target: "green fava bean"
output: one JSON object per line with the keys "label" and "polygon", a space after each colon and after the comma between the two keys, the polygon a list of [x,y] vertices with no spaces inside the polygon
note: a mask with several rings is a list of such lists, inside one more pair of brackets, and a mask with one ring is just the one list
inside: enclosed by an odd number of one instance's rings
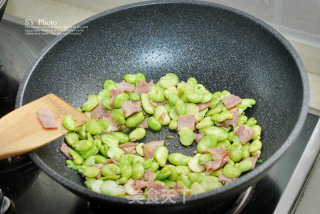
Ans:
{"label": "green fava bean", "polygon": [[115,181],[109,180],[107,180],[103,182],[100,188],[101,192],[108,195],[115,196],[123,196],[125,195],[125,191],[123,187],[124,186],[118,185]]}
{"label": "green fava bean", "polygon": [[119,108],[123,106],[121,105],[125,102],[130,100],[130,98],[128,94],[124,93],[119,93],[114,99],[114,100],[113,104],[115,108]]}
{"label": "green fava bean", "polygon": [[218,178],[213,176],[204,176],[204,177],[200,184],[205,190],[205,191],[209,191],[210,190],[215,189],[222,186],[222,183],[218,181]]}
{"label": "green fava bean", "polygon": [[252,125],[254,126],[250,126],[254,129],[255,133],[255,134],[252,139],[254,140],[258,138],[261,134],[261,127],[258,125]]}
{"label": "green fava bean", "polygon": [[96,177],[99,173],[99,169],[97,167],[93,166],[88,166],[90,167],[87,167],[83,170],[82,174],[87,177],[92,178]]}
{"label": "green fava bean", "polygon": [[242,158],[244,159],[250,157],[249,146],[250,148],[250,143],[247,143],[241,147]]}
{"label": "green fava bean", "polygon": [[241,175],[241,171],[235,167],[231,164],[228,163],[223,169],[222,174],[227,177],[230,178],[235,178],[240,176]]}
{"label": "green fava bean", "polygon": [[182,184],[184,186],[188,188],[190,188],[192,183],[191,182],[188,177],[189,176],[183,175],[179,177],[177,181],[178,182]]}
{"label": "green fava bean", "polygon": [[168,157],[168,153],[169,153],[167,148],[164,146],[158,146],[155,150],[153,154],[154,159],[156,160],[160,167],[164,167],[166,163]]}
{"label": "green fava bean", "polygon": [[132,166],[129,164],[124,164],[120,166],[120,170],[121,170],[122,177],[129,179],[132,175]]}
{"label": "green fava bean", "polygon": [[110,96],[106,96],[102,98],[102,102],[105,108],[109,109],[107,110],[112,110],[111,103],[111,101],[112,97]]}
{"label": "green fava bean", "polygon": [[172,93],[168,95],[168,101],[171,106],[175,106],[178,100],[180,100],[180,99],[177,94],[173,93]]}
{"label": "green fava bean", "polygon": [[198,162],[199,160],[199,164],[203,164],[208,162],[212,160],[213,158],[212,154],[210,153],[204,153],[206,154],[201,154],[201,157],[200,155]]}
{"label": "green fava bean", "polygon": [[149,159],[147,160],[146,160],[142,163],[145,170],[150,168],[154,161],[153,159]]}
{"label": "green fava bean", "polygon": [[169,166],[167,165],[165,166],[161,169],[159,174],[158,174],[156,178],[160,180],[163,180],[169,177],[172,173],[172,171],[171,171]]}
{"label": "green fava bean", "polygon": [[121,171],[119,167],[115,164],[108,164],[104,166],[103,166],[101,170],[101,174],[104,176],[113,175],[119,175]]}
{"label": "green fava bean", "polygon": [[66,163],[67,167],[68,167],[74,170],[78,171],[81,167],[82,166],[75,163],[73,163],[75,162],[71,160],[67,160]]}
{"label": "green fava bean", "polygon": [[137,128],[133,130],[129,135],[130,142],[131,141],[136,141],[141,139],[145,137],[146,133],[146,130],[143,128]]}
{"label": "green fava bean", "polygon": [[179,176],[177,171],[175,167],[176,166],[168,165],[169,168],[171,172],[171,175],[167,178],[172,181],[176,181],[177,180]]}
{"label": "green fava bean", "polygon": [[211,175],[216,176],[214,177],[218,177],[222,174],[222,170],[224,169],[221,168],[211,173]]}
{"label": "green fava bean", "polygon": [[220,127],[213,126],[213,127],[208,128],[205,132],[206,135],[214,135],[216,136],[218,141],[223,141],[227,139],[228,139],[228,132],[224,129]]}
{"label": "green fava bean", "polygon": [[228,119],[232,119],[233,118],[233,114],[231,112],[227,111],[225,112],[221,112],[223,113],[216,114],[211,117],[212,121],[222,122]]}
{"label": "green fava bean", "polygon": [[112,89],[116,90],[117,89],[117,85],[114,81],[110,80],[106,80],[104,83],[103,88],[109,91],[113,90]]}
{"label": "green fava bean", "polygon": [[193,143],[194,139],[194,135],[193,130],[187,127],[182,127],[179,132],[180,141],[182,145],[186,146],[190,146]]}
{"label": "green fava bean", "polygon": [[138,155],[143,156],[144,156],[144,150],[143,149],[144,143],[139,143],[136,147],[136,151]]}
{"label": "green fava bean", "polygon": [[200,113],[195,114],[195,118],[197,121],[201,121],[204,117],[208,110],[209,109],[205,109],[199,112]]}
{"label": "green fava bean", "polygon": [[70,148],[69,152],[73,159],[74,163],[79,165],[83,163],[83,158],[79,155],[80,154],[75,151],[76,150],[71,149]]}
{"label": "green fava bean", "polygon": [[195,115],[199,113],[199,109],[197,105],[193,103],[185,103],[185,113],[186,115],[191,114],[195,114]]}
{"label": "green fava bean", "polygon": [[235,162],[239,162],[242,158],[242,156],[241,149],[237,148],[231,148],[229,151],[229,155],[231,160]]}
{"label": "green fava bean", "polygon": [[128,118],[127,117],[126,123],[125,121],[126,126],[131,128],[135,127],[141,123],[144,119],[144,117],[143,112],[138,112],[134,114]]}
{"label": "green fava bean", "polygon": [[87,138],[87,132],[86,134],[85,124],[81,125],[78,129],[78,134],[80,139],[82,139],[82,140]]}
{"label": "green fava bean", "polygon": [[162,126],[160,122],[153,116],[151,117],[149,117],[147,123],[148,123],[148,127],[153,130],[156,131],[157,131],[161,130]]}
{"label": "green fava bean", "polygon": [[178,165],[180,166],[176,166],[176,169],[179,176],[182,175],[187,175],[191,173],[191,171],[189,167],[187,166],[182,166]]}
{"label": "green fava bean", "polygon": [[149,96],[146,94],[141,94],[141,103],[144,110],[149,114],[154,114],[155,109],[153,105],[151,104]]}
{"label": "green fava bean", "polygon": [[243,110],[245,110],[249,107],[251,107],[256,104],[256,101],[253,99],[242,99],[241,103],[238,104],[237,107]]}
{"label": "green fava bean", "polygon": [[172,153],[168,156],[168,160],[170,163],[178,166],[179,165],[183,165],[187,166],[189,161],[191,157],[183,155],[184,154],[178,153]]}
{"label": "green fava bean", "polygon": [[95,156],[90,156],[90,157],[86,159],[83,163],[83,165],[88,166],[93,166],[95,163]]}
{"label": "green fava bean", "polygon": [[248,126],[252,126],[256,124],[257,122],[257,120],[255,118],[251,117],[251,118],[247,120],[246,125]]}
{"label": "green fava bean", "polygon": [[196,126],[196,128],[200,130],[201,129],[207,128],[213,126],[213,120],[212,122],[211,117],[206,117],[202,119]]}
{"label": "green fava bean", "polygon": [[257,152],[261,150],[262,146],[262,142],[258,140],[254,140],[250,145],[249,150],[249,152],[253,155]]}
{"label": "green fava bean", "polygon": [[164,101],[165,101],[165,95],[163,89],[161,87],[157,85],[153,85],[150,90],[149,94],[148,94],[150,99],[155,102],[159,102],[160,103]]}
{"label": "green fava bean", "polygon": [[201,153],[202,152],[207,149],[209,149],[215,147],[217,144],[217,137],[214,135],[207,135],[201,139],[197,146],[197,151]]}
{"label": "green fava bean", "polygon": [[203,94],[192,93],[187,95],[186,96],[187,101],[191,102],[192,103],[198,103],[202,102],[203,98],[204,98]]}
{"label": "green fava bean", "polygon": [[187,83],[193,87],[198,84],[197,80],[195,78],[191,77],[190,77],[187,82]]}
{"label": "green fava bean", "polygon": [[77,130],[77,126],[75,121],[72,115],[70,114],[67,115],[63,117],[65,118],[63,118],[62,123],[63,127],[70,131],[75,131]]}
{"label": "green fava bean", "polygon": [[95,155],[94,158],[95,158],[95,162],[98,163],[105,164],[107,162],[107,158],[103,157],[105,156],[99,155]]}
{"label": "green fava bean", "polygon": [[178,127],[178,118],[175,118],[171,120],[169,124],[169,129],[172,130],[176,130]]}
{"label": "green fava bean", "polygon": [[74,145],[74,148],[77,150],[75,151],[82,152],[89,150],[92,147],[93,143],[91,141],[87,140],[82,140],[78,141],[78,143]]}
{"label": "green fava bean", "polygon": [[[103,131],[107,132],[111,131],[111,127],[109,123],[105,120],[100,120],[98,121],[97,122],[100,127],[101,127],[101,131]],[[100,132],[99,134],[101,134]]]}
{"label": "green fava bean", "polygon": [[203,94],[207,92],[207,91],[203,85],[202,84],[199,84],[195,85],[193,89],[195,93],[199,94]]}
{"label": "green fava bean", "polygon": [[222,99],[223,99],[231,94],[229,91],[225,90],[224,89],[221,93],[222,95]]}
{"label": "green fava bean", "polygon": [[203,180],[204,176],[203,174],[199,173],[193,173],[193,172],[189,174],[188,177],[191,183],[197,182],[199,183]]}
{"label": "green fava bean", "polygon": [[117,161],[120,161],[121,157],[126,153],[123,150],[117,147],[112,147],[108,149],[107,152],[108,157]]}
{"label": "green fava bean", "polygon": [[79,154],[85,159],[89,158],[90,156],[95,155],[99,152],[99,149],[95,142],[94,142],[92,146],[89,150],[81,152],[79,150]]}
{"label": "green fava bean", "polygon": [[93,135],[95,135],[103,132],[103,128],[100,126],[96,120],[88,120],[90,121],[86,122],[86,131]]}
{"label": "green fava bean", "polygon": [[110,147],[118,147],[119,143],[119,140],[114,136],[109,134],[106,134],[102,135],[101,139],[103,143],[104,143],[108,145],[108,147],[112,148]]}
{"label": "green fava bean", "polygon": [[177,75],[173,73],[169,73],[167,74],[163,77],[160,78],[159,83],[159,84],[161,87],[166,89],[171,87],[173,86],[177,86],[179,82],[179,79]]}
{"label": "green fava bean", "polygon": [[231,144],[229,140],[224,140],[226,141],[219,142],[217,145],[217,147],[229,150],[231,148]]}
{"label": "green fava bean", "polygon": [[124,80],[129,83],[134,84],[136,83],[136,74],[125,74],[123,77]]}
{"label": "green fava bean", "polygon": [[145,75],[142,73],[137,73],[136,76],[136,82],[134,83],[137,83],[139,81],[146,81]]}
{"label": "green fava bean", "polygon": [[138,94],[134,92],[132,92],[132,94],[131,92],[129,96],[130,100],[135,101],[139,101],[140,99],[140,98],[139,94]]}
{"label": "green fava bean", "polygon": [[159,164],[157,162],[153,161],[153,162],[149,169],[153,172],[156,172],[159,168]]}
{"label": "green fava bean", "polygon": [[113,118],[116,122],[117,124],[121,124],[121,125],[125,124],[125,116],[123,111],[119,109],[112,109],[111,112],[111,118]]}
{"label": "green fava bean", "polygon": [[68,133],[65,137],[65,141],[68,142],[66,143],[72,147],[77,143],[79,139],[79,135],[77,133],[72,132]]}
{"label": "green fava bean", "polygon": [[247,116],[244,115],[240,115],[238,119],[238,124],[241,125],[242,125],[246,123],[248,119]]}
{"label": "green fava bean", "polygon": [[132,169],[132,178],[135,180],[137,180],[143,177],[144,173],[144,168],[141,162],[135,162],[134,164],[133,162]]}
{"label": "green fava bean", "polygon": [[186,110],[186,108],[185,104],[182,100],[178,100],[176,103],[175,108],[174,106],[175,111],[177,114],[178,115],[184,115]]}
{"label": "green fava bean", "polygon": [[166,109],[164,106],[157,106],[155,110],[155,112],[154,117],[163,125],[168,125],[170,121],[170,118]]}
{"label": "green fava bean", "polygon": [[122,144],[129,142],[129,138],[128,135],[124,134],[126,133],[119,132],[115,132],[111,135],[114,136],[117,140],[118,138],[119,143]]}
{"label": "green fava bean", "polygon": [[237,170],[238,168],[241,172],[245,172],[251,170],[253,167],[253,163],[251,161],[247,160],[244,160],[240,162],[239,163],[237,166]]}
{"label": "green fava bean", "polygon": [[178,117],[177,113],[176,113],[174,108],[171,108],[169,111],[169,115],[171,119],[176,119]]}
{"label": "green fava bean", "polygon": [[221,112],[222,112],[223,108],[223,104],[220,105],[220,104],[214,108],[210,109],[206,114],[207,118],[208,116],[212,116]]}
{"label": "green fava bean", "polygon": [[207,92],[203,94],[203,98],[201,102],[204,103],[209,102],[212,98],[212,94],[209,92]]}
{"label": "green fava bean", "polygon": [[210,102],[212,107],[210,108],[215,108],[220,102],[223,98],[222,93],[220,92],[215,92],[212,96],[211,100]]}
{"label": "green fava bean", "polygon": [[87,101],[83,104],[81,109],[83,110],[81,111],[88,111],[88,112],[92,110],[99,104],[99,100],[97,96],[95,95],[89,95]]}

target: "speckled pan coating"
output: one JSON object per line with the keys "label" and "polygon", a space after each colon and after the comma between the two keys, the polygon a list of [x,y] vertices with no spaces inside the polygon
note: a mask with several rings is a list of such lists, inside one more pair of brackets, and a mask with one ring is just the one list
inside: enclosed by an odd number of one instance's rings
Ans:
{"label": "speckled pan coating", "polygon": [[[259,180],[266,172],[284,153],[298,135],[305,119],[309,103],[309,87],[305,69],[297,53],[284,37],[262,21],[240,11],[216,4],[194,1],[162,1],[133,4],[101,13],[82,22],[78,25],[89,27],[80,35],[68,35],[59,37],[43,51],[43,55],[37,60],[26,77],[19,90],[16,105],[18,107],[48,93],[55,93],[75,106],[80,106],[89,94],[98,93],[105,79],[112,79],[119,82],[125,73],[145,72],[147,79],[156,81],[167,72],[175,72],[184,82],[189,77],[194,76],[211,91],[226,89],[243,98],[249,97],[257,100],[257,105],[248,111],[248,115],[255,116],[262,128],[263,158],[267,160],[254,170],[244,175],[236,181],[221,188],[186,199],[185,206],[181,197],[174,205],[167,201],[163,206],[163,211],[190,208],[205,204],[215,204],[220,199],[235,196],[246,188]],[[128,205],[128,199],[107,196],[92,192],[84,187],[82,178],[74,171],[67,168],[64,163],[66,159],[58,150],[62,139],[31,153],[31,157],[38,166],[57,181],[74,192],[88,199],[131,209],[142,209],[152,211],[157,205]],[[166,141],[171,152],[178,151],[190,155],[195,147],[188,148],[178,147],[178,138]],[[163,139],[171,132],[164,128],[158,136],[150,132],[144,140]]]}

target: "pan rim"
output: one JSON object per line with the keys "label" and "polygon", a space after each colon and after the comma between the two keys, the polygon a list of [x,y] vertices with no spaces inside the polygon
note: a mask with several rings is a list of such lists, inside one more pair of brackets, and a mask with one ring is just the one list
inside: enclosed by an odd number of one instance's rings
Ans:
{"label": "pan rim", "polygon": [[[28,81],[38,64],[42,59],[51,49],[55,45],[70,33],[77,26],[82,26],[94,20],[110,14],[138,7],[153,5],[174,4],[186,4],[212,7],[227,11],[250,20],[261,27],[277,39],[280,44],[283,45],[291,56],[296,65],[299,70],[302,82],[303,96],[302,104],[297,122],[288,137],[280,148],[268,159],[261,165],[256,168],[252,171],[240,177],[240,178],[233,182],[216,189],[193,196],[195,197],[185,199],[181,197],[176,199],[174,205],[179,204],[188,203],[209,197],[224,197],[241,185],[241,184],[250,183],[257,177],[262,177],[269,168],[273,166],[288,149],[300,133],[307,115],[310,99],[310,90],[306,70],[301,59],[296,51],[290,43],[277,31],[268,24],[261,20],[247,13],[237,9],[215,3],[191,0],[166,0],[164,1],[148,1],[135,3],[126,5],[105,11],[88,18],[80,22],[55,38],[52,42],[43,49],[26,74],[18,90],[15,107],[17,108],[23,105],[23,97]],[[32,160],[37,164],[37,166],[53,179],[74,192],[80,192],[88,197],[92,199],[96,199],[100,201],[107,200],[114,203],[124,204],[125,202],[127,205],[130,199],[110,196],[94,192],[65,178],[46,165],[36,153],[35,151],[28,154]],[[145,204],[144,202],[143,206],[159,206],[159,204]],[[161,205],[173,205],[170,201],[166,201]]]}

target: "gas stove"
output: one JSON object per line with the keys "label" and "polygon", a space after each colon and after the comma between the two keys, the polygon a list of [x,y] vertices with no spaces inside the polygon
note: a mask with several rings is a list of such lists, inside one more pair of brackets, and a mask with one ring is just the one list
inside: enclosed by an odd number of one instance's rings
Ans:
{"label": "gas stove", "polygon": [[[320,127],[319,116],[309,113],[300,136],[285,155],[280,160],[268,173],[263,179],[243,192],[230,208],[221,211],[221,213],[288,213],[293,212],[306,181],[319,153],[320,147],[316,142],[320,137]],[[39,213],[54,214],[58,212],[69,214],[73,214],[102,213],[98,205],[89,202],[75,195],[50,178],[36,167],[26,154],[22,156],[8,159],[0,161],[0,188],[5,196],[11,200],[11,209],[14,209],[16,214],[29,214]],[[24,74],[32,62],[39,54],[42,49],[56,37],[52,35],[26,35],[24,26],[4,20],[0,24],[0,48],[0,72],[0,100],[2,104],[0,107],[0,117],[14,109],[15,99],[19,83],[20,83]],[[199,213],[211,213],[208,207],[199,208]]]}

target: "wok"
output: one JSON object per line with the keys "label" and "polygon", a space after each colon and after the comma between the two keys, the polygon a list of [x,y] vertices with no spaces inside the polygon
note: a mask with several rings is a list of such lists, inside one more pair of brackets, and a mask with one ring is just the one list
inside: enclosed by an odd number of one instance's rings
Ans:
{"label": "wok", "polygon": [[[225,89],[243,98],[253,98],[258,102],[253,108],[247,111],[248,115],[256,118],[263,129],[262,140],[263,144],[262,157],[266,161],[235,181],[220,188],[188,198],[177,198],[174,203],[166,201],[162,204],[129,204],[129,199],[109,196],[90,191],[83,184],[83,179],[74,171],[65,166],[66,158],[58,151],[63,138],[29,154],[33,161],[46,173],[58,182],[76,194],[92,201],[123,210],[150,212],[158,209],[165,212],[186,209],[190,210],[205,206],[218,207],[233,199],[241,192],[264,176],[269,168],[282,156],[297,137],[305,120],[309,103],[309,90],[306,72],[302,62],[294,49],[285,38],[265,23],[243,12],[227,7],[212,3],[192,1],[163,1],[138,3],[103,12],[78,24],[84,28],[80,36],[75,34],[73,29],[58,37],[45,49],[29,71],[19,89],[16,104],[16,108],[49,93],[53,92],[75,106],[81,106],[88,94],[96,94],[102,87],[103,82],[108,78],[120,83],[124,74],[141,72],[145,74],[148,81],[152,79],[156,81],[167,72],[175,72],[184,82],[191,76],[196,78],[212,92]],[[178,143],[178,138],[167,140],[171,152],[177,151],[190,155],[196,147],[186,148]],[[165,127],[158,136],[149,131],[143,142],[165,138],[171,132]],[[180,146],[176,149],[175,144]]]}

